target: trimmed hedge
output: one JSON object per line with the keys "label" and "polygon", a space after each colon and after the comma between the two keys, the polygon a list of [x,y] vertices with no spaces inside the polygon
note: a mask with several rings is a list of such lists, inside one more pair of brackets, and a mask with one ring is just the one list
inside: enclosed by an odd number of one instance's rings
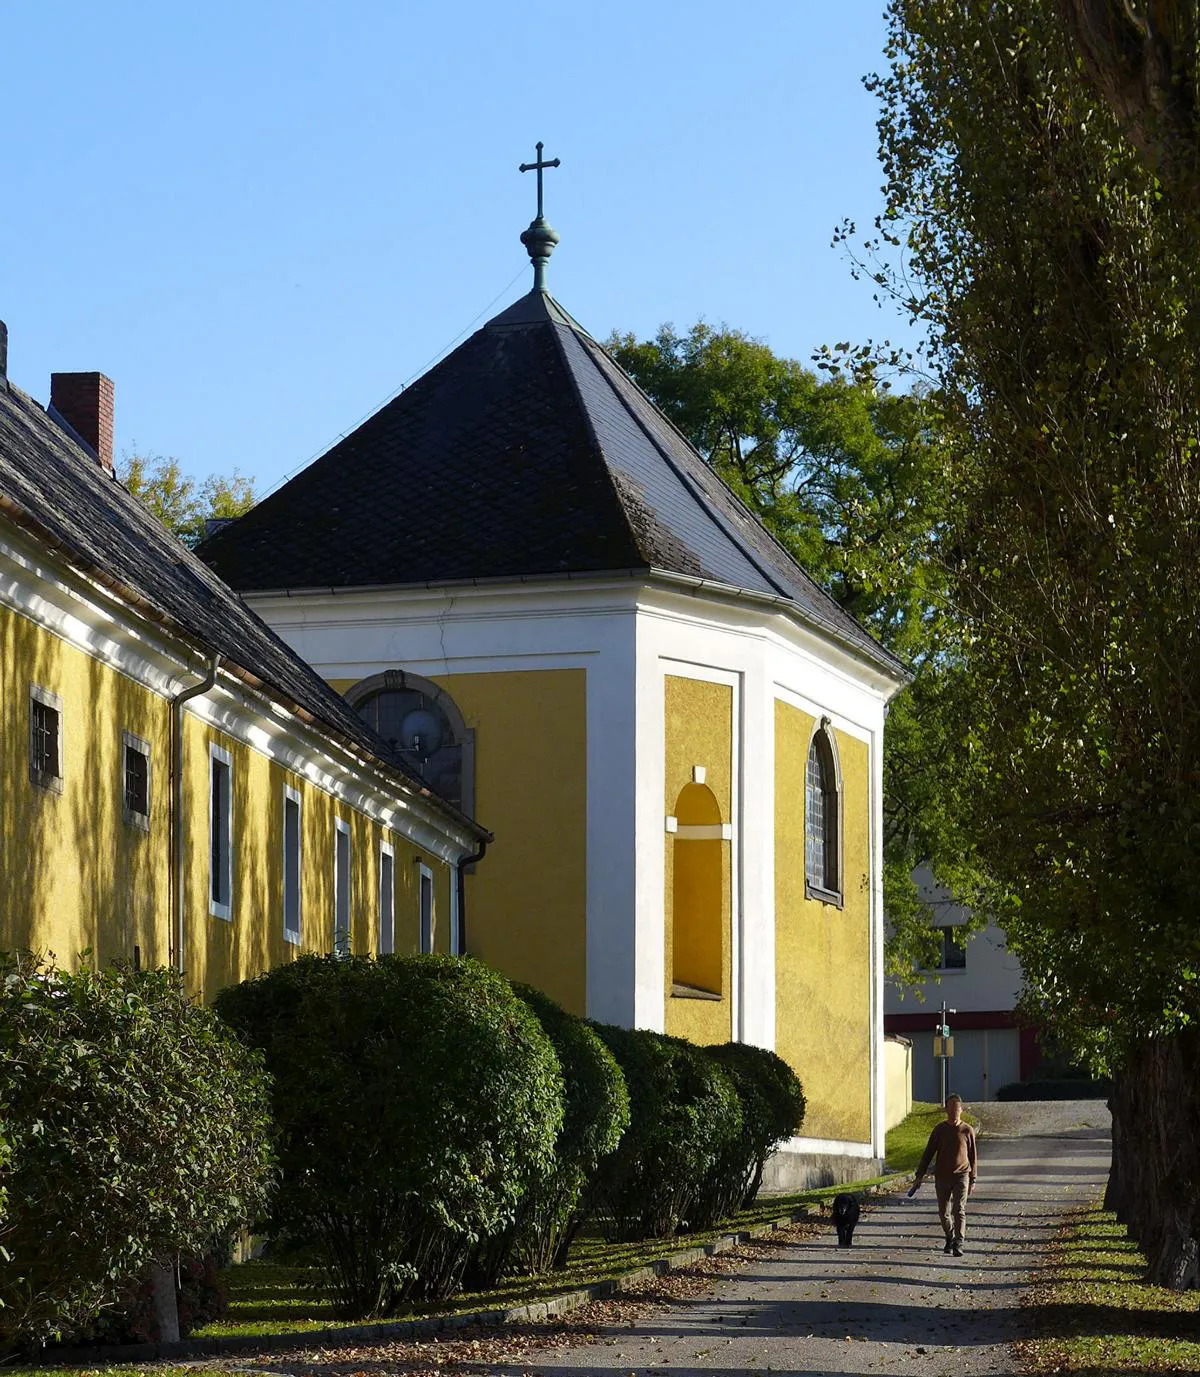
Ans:
{"label": "trimmed hedge", "polygon": [[531,1009],[556,1050],[565,1082],[565,1114],[556,1144],[554,1169],[543,1181],[532,1186],[520,1202],[512,1225],[483,1244],[471,1272],[472,1281],[483,1287],[493,1286],[506,1270],[534,1276],[565,1264],[567,1251],[581,1221],[584,1194],[601,1161],[615,1150],[630,1121],[629,1097],[623,1074],[608,1047],[585,1021],[566,1012],[547,996],[528,985],[513,982],[514,991]]}
{"label": "trimmed hedge", "polygon": [[563,1120],[563,1082],[556,1053],[535,1016],[502,976],[473,960],[436,956],[367,958],[306,956],[220,994],[219,1012],[263,1052],[275,1079],[273,1101],[282,1178],[267,1225],[285,1242],[312,1245],[325,1272],[335,1306],[344,1316],[386,1316],[410,1299],[441,1299],[455,1290],[472,1250],[513,1223],[521,1198],[544,1183],[554,1166],[554,1148]]}
{"label": "trimmed hedge", "polygon": [[610,1025],[593,1025],[612,1053],[625,1076],[630,1099],[631,1122],[615,1152],[600,1165],[590,1201],[606,1216],[600,1220],[617,1240],[669,1236],[687,1221],[713,1171],[741,1139],[742,1111],[732,1079],[703,1049],[683,1040],[644,1030],[630,1030]]}
{"label": "trimmed hedge", "polygon": [[123,967],[67,973],[27,954],[0,954],[0,1114],[12,1151],[4,1176],[9,1202],[1,1244],[12,1257],[0,1267],[0,1347],[37,1347],[63,1333],[83,1330],[121,1301],[130,1283],[155,1259],[203,1250],[215,1234],[246,1221],[263,1206],[270,1181],[268,1089],[261,1063],[211,1011],[189,1002],[178,975],[162,969],[138,973]]}
{"label": "trimmed hedge", "polygon": [[792,1068],[772,1051],[743,1043],[729,1043],[704,1049],[708,1055],[731,1077],[742,1109],[742,1129],[736,1140],[732,1141],[705,1180],[689,1213],[693,1227],[706,1228],[753,1201],[760,1187],[766,1160],[777,1146],[800,1129],[806,1106],[801,1083]]}

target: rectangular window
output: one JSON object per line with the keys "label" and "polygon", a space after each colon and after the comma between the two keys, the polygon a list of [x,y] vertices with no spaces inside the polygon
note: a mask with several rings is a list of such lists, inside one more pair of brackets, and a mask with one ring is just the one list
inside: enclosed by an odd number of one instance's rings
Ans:
{"label": "rectangular window", "polygon": [[232,832],[231,755],[226,749],[210,743],[210,877],[209,910],[211,915],[228,920],[232,915]]}
{"label": "rectangular window", "polygon": [[419,917],[420,951],[424,953],[433,953],[434,936],[433,876],[431,870],[423,864],[418,863],[419,875]]}
{"label": "rectangular window", "polygon": [[63,788],[62,749],[62,718],[63,702],[59,696],[37,686],[30,686],[30,746],[29,767],[31,783],[60,794]]}
{"label": "rectangular window", "polygon": [[966,965],[966,947],[960,940],[958,934],[958,928],[954,926],[946,926],[938,929],[941,935],[942,941],[941,969],[963,969]]}
{"label": "rectangular window", "polygon": [[148,830],[150,809],[150,747],[146,741],[124,730],[122,734],[122,789],[124,822]]}
{"label": "rectangular window", "polygon": [[394,917],[395,883],[395,866],[393,849],[388,843],[382,843],[380,857],[379,955],[394,954],[395,946]]}
{"label": "rectangular window", "polygon": [[283,904],[284,936],[287,941],[298,944],[301,939],[301,805],[300,794],[294,788],[285,785],[283,821]]}
{"label": "rectangular window", "polygon": [[334,915],[334,955],[347,957],[351,951],[351,897],[350,832],[348,824],[340,819],[335,819]]}

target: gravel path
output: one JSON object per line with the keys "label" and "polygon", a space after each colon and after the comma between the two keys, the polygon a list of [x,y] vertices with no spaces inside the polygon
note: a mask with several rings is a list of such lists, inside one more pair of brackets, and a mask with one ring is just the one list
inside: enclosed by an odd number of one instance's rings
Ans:
{"label": "gravel path", "polygon": [[901,1194],[872,1204],[862,1217],[851,1251],[838,1251],[831,1235],[793,1242],[714,1284],[711,1293],[600,1333],[594,1342],[548,1350],[519,1365],[465,1367],[468,1372],[505,1374],[636,1373],[718,1374],[723,1377],[770,1371],[806,1377],[835,1374],[977,1377],[1017,1372],[1009,1345],[1022,1334],[1019,1298],[1066,1208],[1094,1199],[1106,1176],[1109,1153],[1109,1120],[1103,1101],[1039,1104],[999,1104],[971,1107],[981,1120],[979,1183],[969,1205],[966,1255],[961,1260],[945,1256],[930,1182],[912,1200]]}

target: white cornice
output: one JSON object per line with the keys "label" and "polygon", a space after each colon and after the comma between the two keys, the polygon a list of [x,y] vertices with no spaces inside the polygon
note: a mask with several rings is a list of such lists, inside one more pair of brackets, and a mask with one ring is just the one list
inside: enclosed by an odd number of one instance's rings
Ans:
{"label": "white cornice", "polygon": [[[382,769],[302,721],[281,704],[230,675],[222,674],[210,694],[189,702],[187,710],[362,813],[405,836],[426,851],[452,863],[475,850],[477,838],[417,792],[398,787]],[[5,523],[0,523],[0,604],[162,698],[169,699],[203,676],[203,666],[191,648],[169,637],[121,599],[76,570],[50,559],[35,540]]]}

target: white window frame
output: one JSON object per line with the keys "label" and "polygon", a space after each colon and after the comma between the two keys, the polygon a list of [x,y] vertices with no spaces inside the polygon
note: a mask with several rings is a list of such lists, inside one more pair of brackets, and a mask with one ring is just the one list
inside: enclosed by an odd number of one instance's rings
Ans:
{"label": "white window frame", "polygon": [[450,870],[449,911],[448,917],[450,954],[454,956],[461,956],[465,954],[463,947],[459,916],[459,877],[457,865]]}
{"label": "white window frame", "polygon": [[[64,787],[65,770],[63,736],[63,725],[64,721],[63,700],[59,695],[34,684],[30,684],[29,695],[27,751],[30,781],[39,787],[55,794],[62,794]],[[48,772],[35,765],[33,757],[33,716],[35,703],[54,711],[56,715],[56,747],[58,774]]]}
{"label": "white window frame", "polygon": [[[436,935],[436,914],[435,893],[432,869],[421,861],[416,862],[418,874],[417,890],[418,908],[418,931],[419,949],[422,954],[433,954]],[[424,907],[425,880],[429,881],[429,890],[428,944],[426,940],[426,929]]]}
{"label": "white window frame", "polygon": [[[119,769],[119,784],[123,818],[126,823],[145,831],[149,830],[152,801],[153,775],[152,754],[149,742],[126,730],[122,730]],[[125,785],[126,753],[131,750],[142,755],[146,761],[146,810],[144,814],[130,808]]]}
{"label": "white window frame", "polygon": [[[208,865],[208,910],[210,915],[225,921],[232,921],[234,894],[235,861],[233,847],[233,780],[231,751],[214,742],[209,742],[208,830],[209,834]],[[223,848],[221,853],[224,863],[223,885],[219,886],[226,896],[224,900],[214,899],[213,844],[213,791],[215,762],[225,765],[227,786],[223,823]]]}
{"label": "white window frame", "polygon": [[[294,945],[300,945],[302,939],[303,903],[303,805],[300,791],[286,784],[283,791],[283,810],[281,844],[283,882],[282,887],[283,932],[285,941]],[[289,896],[288,871],[288,841],[287,836],[289,803],[294,804],[296,809],[295,906],[295,928],[288,927],[288,900]]]}
{"label": "white window frame", "polygon": [[[333,954],[337,956],[350,956],[352,949],[352,855],[351,831],[349,823],[340,817],[334,818],[333,879],[334,906],[333,911]],[[340,882],[339,851],[341,837],[345,837],[345,886]],[[339,942],[344,934],[344,945]]]}
{"label": "white window frame", "polygon": [[[379,868],[379,932],[378,955],[394,955],[396,948],[395,917],[395,900],[396,878],[394,846],[381,840]],[[389,941],[385,947],[385,933],[390,926]]]}

